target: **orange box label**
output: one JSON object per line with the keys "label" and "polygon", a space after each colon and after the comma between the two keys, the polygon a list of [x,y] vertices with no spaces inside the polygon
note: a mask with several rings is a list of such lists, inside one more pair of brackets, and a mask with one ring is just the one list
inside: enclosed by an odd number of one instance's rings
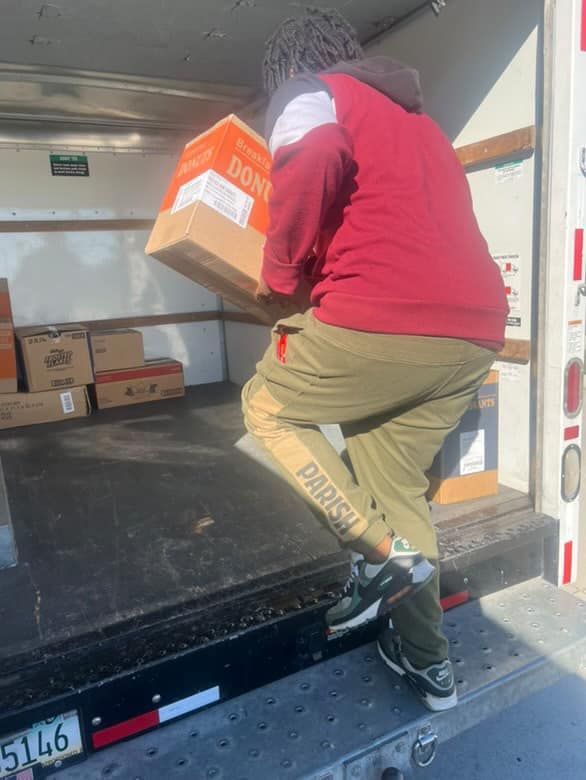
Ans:
{"label": "orange box label", "polygon": [[[200,200],[243,227],[249,225],[264,235],[268,227],[268,203],[270,192],[270,180],[271,156],[265,144],[257,135],[229,116],[186,146],[179,160],[173,177],[159,211],[176,211]],[[209,172],[216,174],[204,177]]]}

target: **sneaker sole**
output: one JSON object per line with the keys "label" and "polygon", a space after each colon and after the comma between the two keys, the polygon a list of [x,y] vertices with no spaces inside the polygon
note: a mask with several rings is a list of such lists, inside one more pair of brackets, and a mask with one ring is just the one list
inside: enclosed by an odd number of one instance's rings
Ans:
{"label": "sneaker sole", "polygon": [[349,620],[326,627],[330,633],[334,633],[353,629],[387,614],[400,604],[405,602],[414,596],[431,581],[435,573],[435,567],[425,560],[414,566],[411,575],[415,581],[402,589],[392,596],[388,597],[385,601],[381,598],[372,603],[362,611]]}
{"label": "sneaker sole", "polygon": [[418,698],[430,711],[439,712],[451,709],[457,706],[458,700],[457,690],[448,696],[444,697],[435,696],[418,688],[415,682],[413,682],[404,668],[388,657],[379,641],[377,641],[377,649],[380,657],[384,664],[399,676],[404,677]]}
{"label": "sneaker sole", "polygon": [[379,617],[379,612],[378,612],[382,599],[378,599],[367,607],[367,608],[347,621],[333,625],[327,627],[330,632],[334,633],[351,629],[356,628],[361,625],[372,621]]}

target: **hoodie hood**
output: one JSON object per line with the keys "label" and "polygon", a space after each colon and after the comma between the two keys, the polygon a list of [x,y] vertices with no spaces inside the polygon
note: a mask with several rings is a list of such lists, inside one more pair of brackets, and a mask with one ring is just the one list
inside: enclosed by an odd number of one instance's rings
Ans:
{"label": "hoodie hood", "polygon": [[358,60],[338,63],[327,71],[327,73],[348,75],[381,92],[410,113],[419,114],[423,112],[423,100],[418,71],[389,58],[381,56]]}
{"label": "hoodie hood", "polygon": [[[423,113],[423,102],[418,71],[386,57],[380,56],[361,60],[340,62],[320,75],[339,74],[346,75],[364,83],[380,92],[410,113],[419,114]],[[301,94],[323,91],[325,82],[319,79],[320,73],[303,72],[284,82],[272,95],[267,109],[265,135],[267,142],[271,137],[276,121],[289,103]]]}

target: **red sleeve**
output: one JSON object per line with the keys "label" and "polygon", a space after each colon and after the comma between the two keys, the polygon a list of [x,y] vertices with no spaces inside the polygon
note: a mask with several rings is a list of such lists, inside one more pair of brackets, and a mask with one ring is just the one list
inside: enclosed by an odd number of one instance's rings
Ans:
{"label": "red sleeve", "polygon": [[269,225],[265,247],[262,275],[269,288],[275,292],[287,296],[295,294],[302,275],[304,263],[313,252],[325,214],[335,200],[340,190],[352,156],[351,143],[345,130],[337,124],[329,123],[312,129],[299,140],[279,148],[274,158],[271,176],[272,190],[269,202]]}

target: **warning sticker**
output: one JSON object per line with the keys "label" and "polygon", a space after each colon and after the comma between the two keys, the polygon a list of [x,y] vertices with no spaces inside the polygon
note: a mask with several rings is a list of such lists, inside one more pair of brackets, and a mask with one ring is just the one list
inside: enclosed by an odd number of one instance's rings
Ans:
{"label": "warning sticker", "polygon": [[50,160],[51,172],[53,176],[85,177],[89,177],[89,167],[87,155],[56,155],[50,154]]}
{"label": "warning sticker", "polygon": [[513,181],[522,177],[524,169],[524,161],[514,161],[496,165],[494,169],[496,182],[500,184]]}
{"label": "warning sticker", "polygon": [[521,268],[520,255],[517,253],[510,253],[506,254],[497,254],[492,257],[499,267],[504,281],[507,300],[509,307],[509,313],[506,324],[512,327],[521,327],[522,322],[521,301]]}
{"label": "warning sticker", "polygon": [[567,355],[568,359],[577,357],[583,360],[584,354],[584,322],[581,320],[575,320],[573,321],[569,321],[567,335]]}
{"label": "warning sticker", "polygon": [[460,475],[465,476],[481,472],[485,470],[485,433],[483,429],[476,431],[462,432],[460,435]]}
{"label": "warning sticker", "polygon": [[213,170],[209,170],[194,179],[184,184],[179,190],[170,213],[175,213],[191,205],[197,201],[204,203],[243,228],[247,226],[250,215],[254,202],[253,198]]}

